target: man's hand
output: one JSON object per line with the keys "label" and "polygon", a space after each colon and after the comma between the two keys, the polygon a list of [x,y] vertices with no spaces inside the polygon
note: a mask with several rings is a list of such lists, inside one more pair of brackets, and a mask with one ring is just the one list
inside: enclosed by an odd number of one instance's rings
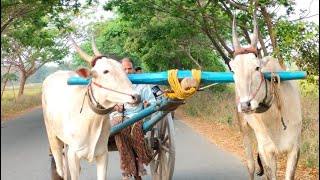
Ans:
{"label": "man's hand", "polygon": [[115,116],[117,117],[112,118],[111,121],[111,126],[114,126],[121,123],[125,120],[129,118],[127,117]]}
{"label": "man's hand", "polygon": [[124,112],[123,104],[116,104],[118,105],[114,106],[113,110],[114,108],[114,110],[119,112],[120,113]]}
{"label": "man's hand", "polygon": [[147,101],[143,101],[144,107],[145,108],[149,107],[151,104]]}

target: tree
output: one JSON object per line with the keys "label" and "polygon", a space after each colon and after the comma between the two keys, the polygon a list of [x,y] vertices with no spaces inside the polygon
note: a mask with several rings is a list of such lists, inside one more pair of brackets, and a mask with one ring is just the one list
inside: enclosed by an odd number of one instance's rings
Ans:
{"label": "tree", "polygon": [[[235,1],[228,0],[206,1],[183,1],[161,0],[140,0],[132,1],[112,0],[107,2],[104,6],[105,10],[112,10],[116,12],[125,20],[134,23],[136,29],[141,29],[148,28],[153,19],[156,21],[162,21],[163,19],[170,18],[183,21],[191,28],[196,29],[203,34],[211,44],[210,46],[213,50],[213,54],[219,55],[227,66],[233,57],[232,37],[231,26],[234,14],[237,20],[237,25],[243,35],[240,44],[246,45],[251,43],[250,37],[250,33],[253,29],[252,16],[253,9],[257,9],[259,32],[259,41],[261,46],[259,48],[259,56],[274,55],[282,62],[289,62],[294,61],[294,54],[286,54],[284,59],[282,51],[287,47],[283,47],[283,35],[278,30],[280,26],[277,22],[282,22],[281,27],[294,27],[290,31],[286,31],[287,34],[296,31],[301,32],[290,38],[298,40],[306,29],[302,29],[298,26],[290,26],[296,23],[288,20],[288,18],[294,11],[294,2],[286,0],[281,1],[269,0],[245,1],[241,0]],[[287,9],[287,16],[276,17],[277,11],[271,11],[271,8],[283,6]],[[303,42],[309,42],[310,38],[304,38]],[[299,54],[303,54],[301,48],[297,50]],[[139,35],[143,37],[147,34],[143,33]],[[313,46],[316,46],[316,42],[313,41]],[[307,26],[307,23],[301,25]],[[290,46],[292,51],[294,47]],[[298,20],[304,20],[302,18]]]}
{"label": "tree", "polygon": [[26,80],[45,64],[49,62],[56,62],[60,61],[64,58],[67,53],[67,49],[65,47],[63,43],[64,39],[60,37],[58,30],[56,28],[44,26],[40,29],[37,25],[26,23],[15,24],[15,30],[12,30],[1,38],[2,41],[1,54],[2,59],[1,64],[5,66],[11,65],[12,66],[19,69],[21,73],[20,89],[19,90],[18,97],[22,95],[24,90],[24,87]]}
{"label": "tree", "polygon": [[2,83],[1,90],[1,99],[2,99],[4,91],[5,91],[5,88],[8,81],[17,81],[18,79],[18,78],[15,74],[10,72],[11,68],[11,65],[9,65],[8,69],[7,67],[7,72],[5,74],[1,75],[1,85]]}
{"label": "tree", "polygon": [[[1,0],[1,36],[8,28],[16,23],[22,22],[29,23],[37,23],[38,19],[40,19],[46,16],[50,15],[53,20],[58,24],[62,21],[59,17],[59,13],[64,12],[68,12],[71,10],[78,13],[81,7],[81,3],[77,0],[52,0],[48,1],[40,0]],[[92,0],[87,0],[87,4],[90,5],[92,2]]]}
{"label": "tree", "polygon": [[[60,33],[61,30],[66,28],[66,24],[70,23],[70,11],[77,13],[81,8],[82,10],[81,3],[77,0],[70,1],[68,0],[54,0],[50,1],[36,0],[1,0],[1,41],[2,45],[1,49],[2,65],[11,65],[21,70],[21,81],[18,96],[22,96],[24,89],[24,85],[27,79],[32,75],[47,62],[61,62],[66,55],[67,51],[63,37]],[[85,8],[92,3],[92,0],[87,0],[84,7]]]}

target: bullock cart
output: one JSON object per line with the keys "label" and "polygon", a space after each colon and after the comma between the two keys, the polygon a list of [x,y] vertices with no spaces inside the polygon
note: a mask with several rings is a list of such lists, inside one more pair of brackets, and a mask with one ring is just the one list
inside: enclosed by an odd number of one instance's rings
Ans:
{"label": "bullock cart", "polygon": [[[175,161],[175,135],[173,123],[172,112],[184,103],[184,99],[171,98],[163,96],[153,103],[147,108],[146,108],[136,115],[120,124],[112,127],[108,145],[109,151],[118,151],[114,141],[113,135],[130,126],[136,122],[144,119],[143,129],[148,148],[153,149],[153,159],[150,165],[151,172],[154,179],[165,180],[172,179]],[[132,74],[127,75],[133,84],[146,84],[169,85],[168,80],[168,72],[158,72],[154,73]],[[234,82],[233,77],[233,73],[229,72],[201,72],[201,84],[224,83],[230,83]],[[293,72],[273,72],[279,75],[281,81],[298,79],[302,79],[306,77],[306,72],[302,71],[297,71]],[[68,80],[68,85],[86,85],[90,82],[90,78],[86,80],[78,77],[73,77]],[[181,80],[182,79],[192,77],[192,71],[183,71],[179,70],[177,73],[177,78]],[[265,78],[271,80],[271,72],[267,73],[264,73]]]}

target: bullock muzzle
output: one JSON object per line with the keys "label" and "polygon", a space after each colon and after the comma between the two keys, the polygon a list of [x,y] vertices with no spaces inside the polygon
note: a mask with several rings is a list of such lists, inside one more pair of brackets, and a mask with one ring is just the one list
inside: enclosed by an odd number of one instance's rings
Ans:
{"label": "bullock muzzle", "polygon": [[241,102],[239,103],[241,111],[242,112],[243,112],[247,113],[252,111],[251,102],[249,101],[245,101],[247,102]]}

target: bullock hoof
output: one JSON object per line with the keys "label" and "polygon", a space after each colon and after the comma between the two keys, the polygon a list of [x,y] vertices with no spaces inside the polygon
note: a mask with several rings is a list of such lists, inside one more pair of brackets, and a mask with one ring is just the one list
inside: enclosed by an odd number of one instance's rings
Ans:
{"label": "bullock hoof", "polygon": [[138,176],[144,176],[148,175],[147,170],[143,168],[144,169],[140,169],[138,173]]}
{"label": "bullock hoof", "polygon": [[261,169],[257,172],[256,173],[257,176],[262,176],[264,174],[264,170],[262,169]]}
{"label": "bullock hoof", "polygon": [[51,155],[51,179],[54,180],[64,180],[64,178],[62,177],[57,173],[55,161],[53,157]]}
{"label": "bullock hoof", "polygon": [[124,172],[126,171],[122,172],[122,176],[123,180],[126,180],[131,178],[133,176],[128,172]]}

